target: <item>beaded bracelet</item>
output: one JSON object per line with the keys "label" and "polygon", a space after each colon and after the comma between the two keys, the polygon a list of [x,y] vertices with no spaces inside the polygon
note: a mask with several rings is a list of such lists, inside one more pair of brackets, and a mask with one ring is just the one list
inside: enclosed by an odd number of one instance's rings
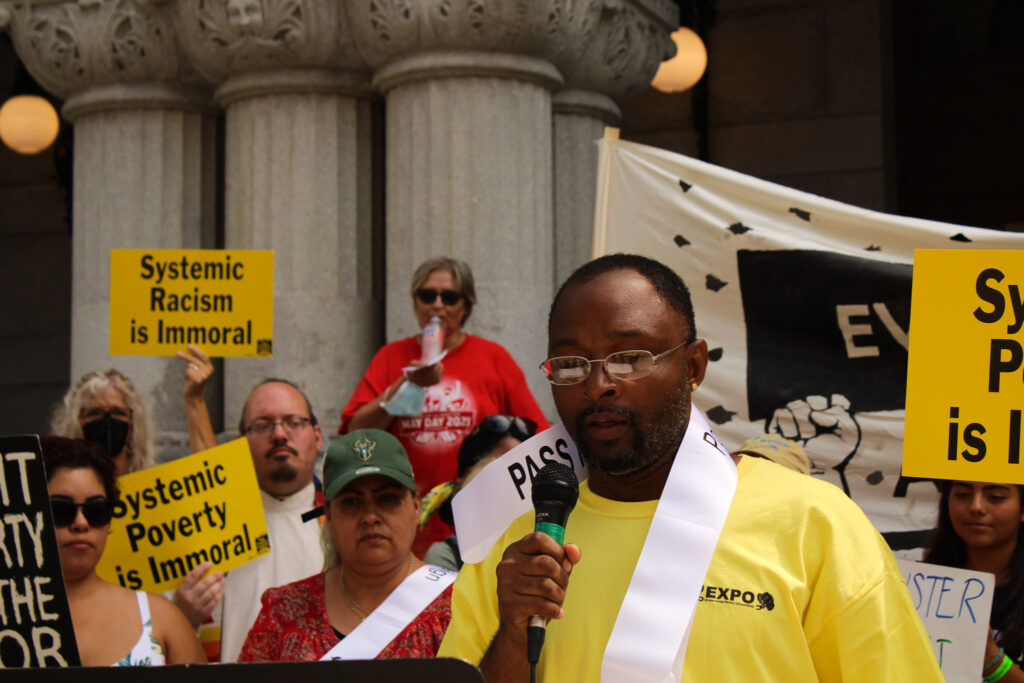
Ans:
{"label": "beaded bracelet", "polygon": [[1001,662],[1004,656],[1005,652],[1003,647],[999,647],[998,653],[987,663],[983,667],[982,672],[994,667]]}
{"label": "beaded bracelet", "polygon": [[983,678],[986,683],[996,683],[1002,679],[1009,671],[1012,668],[1013,662],[1010,657],[1004,654],[1002,662],[996,670]]}

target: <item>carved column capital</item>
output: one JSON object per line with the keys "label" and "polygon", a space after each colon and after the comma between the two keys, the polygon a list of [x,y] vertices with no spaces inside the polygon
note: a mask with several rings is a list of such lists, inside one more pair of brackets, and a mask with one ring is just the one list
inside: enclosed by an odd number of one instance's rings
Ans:
{"label": "carved column capital", "polygon": [[[554,63],[565,77],[565,91],[585,91],[604,94],[621,104],[637,96],[648,86],[661,62],[676,54],[670,33],[678,27],[678,7],[669,0],[585,0],[581,2],[567,3],[571,8],[566,15],[567,34],[572,46],[562,51]],[[578,96],[563,98],[574,107],[580,104]]]}
{"label": "carved column capital", "polygon": [[[546,61],[558,68],[566,89],[602,93],[621,103],[631,98],[647,87],[660,62],[675,53],[670,34],[678,25],[678,7],[670,0],[363,0],[343,3],[355,44],[366,63],[378,71],[376,82],[386,89],[396,70],[402,72],[410,59],[431,59],[423,55],[449,55],[440,66],[450,70],[454,54],[502,53]],[[479,64],[481,72],[487,70],[487,64]],[[557,81],[545,80],[557,89]]]}
{"label": "carved column capital", "polygon": [[[550,63],[564,46],[562,15],[567,0],[366,0],[344,3],[352,34],[360,52],[369,65],[384,72],[384,88],[392,80],[394,70],[387,67],[426,55],[447,55],[437,61],[442,70],[456,70],[458,75],[476,75],[469,62],[486,53],[519,56]],[[558,73],[535,62],[524,65],[526,79],[542,81],[549,87],[556,87],[562,81]],[[489,66],[495,66],[499,74],[519,78],[518,70],[506,60],[478,65],[477,73],[489,73]],[[469,56],[469,61],[457,59],[459,52]],[[459,61],[466,62],[465,67],[454,65]],[[430,77],[428,68],[423,77]]]}
{"label": "carved column capital", "polygon": [[337,0],[175,0],[175,20],[183,47],[194,67],[209,81],[220,84],[216,98],[223,104],[246,97],[293,92],[329,92],[362,95],[368,94],[368,75],[358,76],[366,68],[351,39],[343,6],[348,3]]}
{"label": "carved column capital", "polygon": [[[18,54],[34,78],[49,91],[66,100],[65,115],[71,117],[100,108],[119,107],[128,103],[136,106],[200,108],[206,106],[201,82],[181,56],[172,26],[162,7],[166,3],[155,0],[79,0],[49,3],[0,3],[0,26],[6,25]],[[140,85],[145,92],[136,92]]]}

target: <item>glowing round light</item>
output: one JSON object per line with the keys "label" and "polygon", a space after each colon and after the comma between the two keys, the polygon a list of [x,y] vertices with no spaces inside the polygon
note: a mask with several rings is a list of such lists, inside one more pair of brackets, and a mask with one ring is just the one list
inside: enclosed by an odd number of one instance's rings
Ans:
{"label": "glowing round light", "polygon": [[671,35],[678,51],[674,57],[661,63],[652,83],[653,87],[663,92],[682,92],[692,87],[699,81],[707,66],[707,52],[703,42],[697,34],[689,28],[681,27]]}
{"label": "glowing round light", "polygon": [[8,99],[0,109],[0,138],[11,149],[22,154],[35,154],[48,148],[55,141],[59,127],[59,118],[53,106],[44,98],[32,95],[20,95]]}

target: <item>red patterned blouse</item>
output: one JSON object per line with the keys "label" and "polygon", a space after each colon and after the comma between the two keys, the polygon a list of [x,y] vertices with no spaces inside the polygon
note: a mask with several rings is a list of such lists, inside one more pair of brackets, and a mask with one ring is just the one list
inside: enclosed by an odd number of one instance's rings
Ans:
{"label": "red patterned blouse", "polygon": [[[261,599],[261,610],[245,641],[238,661],[246,662],[318,660],[340,641],[328,620],[324,598],[325,580],[322,573],[286,585],[266,590]],[[450,603],[452,587],[450,585],[400,633],[376,658],[427,658],[435,656],[451,617]]]}

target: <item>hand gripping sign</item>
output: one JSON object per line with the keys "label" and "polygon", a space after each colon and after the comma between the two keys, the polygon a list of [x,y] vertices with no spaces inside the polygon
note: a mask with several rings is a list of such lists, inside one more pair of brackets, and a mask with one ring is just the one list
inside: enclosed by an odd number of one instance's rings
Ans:
{"label": "hand gripping sign", "polygon": [[176,588],[191,569],[205,561],[211,561],[219,571],[227,571],[270,552],[264,512],[247,440],[240,438],[223,445],[162,465],[120,477],[121,501],[115,510],[105,551],[96,571],[105,580],[133,589],[160,592]]}

